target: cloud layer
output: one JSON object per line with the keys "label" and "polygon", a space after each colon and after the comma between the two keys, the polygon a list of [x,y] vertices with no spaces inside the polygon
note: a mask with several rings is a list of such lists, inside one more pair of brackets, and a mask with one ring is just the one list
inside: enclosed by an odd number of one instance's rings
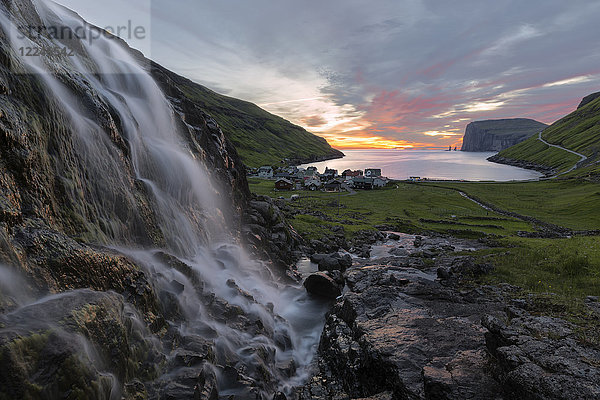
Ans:
{"label": "cloud layer", "polygon": [[143,48],[155,60],[176,71],[219,92],[254,102],[326,138],[338,147],[440,147],[459,143],[466,124],[475,119],[527,117],[550,123],[571,111],[583,96],[600,89],[600,42],[599,35],[600,3],[586,0],[558,1],[553,0],[511,1],[380,0],[374,3],[361,0],[302,1],[280,0],[226,0],[220,1],[198,0],[134,0],[127,6],[112,0],[100,7],[95,0],[62,0],[63,3],[99,25],[115,25],[123,18],[151,20],[151,44]]}

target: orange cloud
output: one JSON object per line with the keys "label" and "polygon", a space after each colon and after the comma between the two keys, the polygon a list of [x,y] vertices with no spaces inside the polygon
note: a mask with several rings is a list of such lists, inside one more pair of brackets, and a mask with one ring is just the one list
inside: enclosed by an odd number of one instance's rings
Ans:
{"label": "orange cloud", "polygon": [[397,140],[375,135],[371,135],[361,136],[325,133],[320,134],[320,136],[324,137],[333,147],[341,149],[363,149],[367,148],[378,149],[407,149],[432,147],[436,145],[430,143],[417,143],[404,140]]}

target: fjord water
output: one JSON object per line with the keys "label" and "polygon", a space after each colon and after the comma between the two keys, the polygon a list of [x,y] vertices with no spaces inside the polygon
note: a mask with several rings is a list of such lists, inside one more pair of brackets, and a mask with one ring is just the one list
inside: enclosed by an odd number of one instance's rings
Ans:
{"label": "fjord water", "polygon": [[345,158],[304,165],[305,166],[315,166],[322,172],[326,167],[336,169],[341,173],[345,169],[381,168],[383,175],[393,179],[403,180],[415,176],[433,179],[479,181],[504,181],[537,179],[543,175],[535,171],[490,162],[486,159],[496,153],[489,152],[471,152],[432,150],[403,150],[370,149],[366,150],[344,150]]}
{"label": "fjord water", "polygon": [[[265,383],[264,395],[270,397],[275,389],[286,391],[291,386],[302,383],[314,354],[324,320],[325,305],[309,298],[300,286],[280,283],[261,261],[251,259],[227,228],[227,200],[219,197],[219,189],[211,179],[206,169],[187,147],[176,122],[177,116],[165,96],[148,72],[118,41],[99,36],[94,42],[78,41],[85,51],[71,57],[64,57],[58,62],[47,57],[21,57],[22,61],[29,72],[39,77],[57,105],[70,120],[74,137],[80,148],[81,162],[95,182],[94,207],[113,209],[119,207],[119,199],[115,198],[115,187],[126,184],[128,179],[114,145],[103,127],[87,116],[84,107],[73,94],[60,75],[83,80],[118,113],[122,132],[129,147],[129,153],[136,178],[152,195],[157,222],[167,245],[160,249],[141,249],[134,244],[122,242],[119,231],[114,231],[104,244],[127,255],[145,268],[157,292],[173,294],[184,315],[183,321],[170,321],[182,337],[197,335],[214,340],[217,363],[234,360],[240,369],[253,372],[266,365],[271,384]],[[217,319],[205,310],[194,281],[204,282],[203,291],[240,308],[252,319],[260,322],[271,335],[251,334],[238,327]],[[67,26],[76,32],[84,23],[78,16],[54,3],[39,0],[33,2],[45,26]],[[11,33],[13,49],[37,44],[18,34],[12,21],[2,12],[0,18],[4,31]],[[164,253],[191,267],[194,277],[187,276],[165,263]],[[236,394],[237,387],[228,387],[227,380],[219,380],[221,394]],[[21,307],[31,304],[23,293]],[[295,365],[295,375],[289,376],[289,364]],[[273,354],[272,359],[265,361],[263,354]],[[8,277],[7,272],[0,270],[0,276]],[[111,393],[110,397],[119,397],[118,393]]]}

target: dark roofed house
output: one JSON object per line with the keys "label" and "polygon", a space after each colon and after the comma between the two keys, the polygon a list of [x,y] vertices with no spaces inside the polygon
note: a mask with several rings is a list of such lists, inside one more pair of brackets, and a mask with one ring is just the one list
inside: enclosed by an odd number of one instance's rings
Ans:
{"label": "dark roofed house", "polygon": [[353,185],[355,189],[362,189],[369,190],[373,189],[374,183],[374,178],[369,177],[365,177],[359,176],[360,177],[353,178]]}
{"label": "dark roofed house", "polygon": [[381,169],[378,169],[373,168],[369,169],[366,169],[365,172],[365,176],[368,177],[377,177],[382,175],[382,173]]}
{"label": "dark roofed house", "polygon": [[325,191],[332,192],[339,192],[341,188],[342,183],[340,180],[334,179],[325,184],[324,187]]}
{"label": "dark roofed house", "polygon": [[263,166],[258,169],[258,177],[261,178],[266,179],[273,178],[273,173],[274,175],[273,168],[270,166]]}
{"label": "dark roofed house", "polygon": [[284,178],[280,178],[275,181],[275,189],[278,190],[284,190],[288,191],[293,189],[294,185],[294,184],[291,180]]}
{"label": "dark roofed house", "polygon": [[332,169],[326,168],[323,174],[323,176],[329,176],[333,178],[337,177],[338,173],[339,172],[335,169]]}

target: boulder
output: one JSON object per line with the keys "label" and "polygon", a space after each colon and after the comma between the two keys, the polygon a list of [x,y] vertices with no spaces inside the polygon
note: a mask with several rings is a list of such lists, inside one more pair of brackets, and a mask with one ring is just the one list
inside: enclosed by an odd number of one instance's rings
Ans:
{"label": "boulder", "polygon": [[353,261],[351,256],[349,254],[332,253],[328,254],[315,254],[311,256],[311,262],[317,263],[320,271],[330,271],[339,270],[344,271],[348,268],[352,266]]}
{"label": "boulder", "polygon": [[327,274],[322,272],[318,272],[310,275],[304,282],[304,287],[306,288],[307,292],[318,296],[330,299],[335,299],[341,295],[341,290],[340,286],[336,283],[334,279]]}
{"label": "boulder", "polygon": [[401,247],[395,247],[391,249],[390,248],[389,253],[390,255],[400,257],[404,257],[409,256],[410,252],[406,249]]}
{"label": "boulder", "polygon": [[398,234],[393,233],[389,233],[388,235],[388,239],[397,241],[398,239],[399,241],[400,237]]}
{"label": "boulder", "polygon": [[320,271],[330,271],[337,270],[341,269],[341,267],[338,259],[329,255],[328,256],[324,258],[319,262],[318,266]]}

